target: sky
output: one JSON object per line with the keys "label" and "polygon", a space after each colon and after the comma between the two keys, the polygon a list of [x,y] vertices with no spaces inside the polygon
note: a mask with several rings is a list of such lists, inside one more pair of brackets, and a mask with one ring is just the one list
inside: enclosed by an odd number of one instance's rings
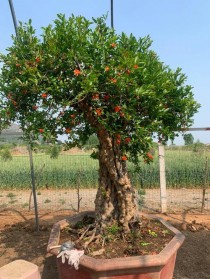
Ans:
{"label": "sky", "polygon": [[[195,99],[202,105],[199,111],[194,117],[194,123],[192,127],[200,128],[203,127],[210,127],[210,34],[210,0],[131,0],[127,1],[123,0],[113,0],[114,24],[114,28],[117,33],[125,32],[127,34],[133,33],[137,38],[149,35],[153,41],[152,49],[156,52],[162,61],[173,69],[180,67],[187,76],[187,84],[192,85]],[[30,0],[13,0],[13,4],[17,21],[27,22],[32,18],[32,23],[38,34],[41,34],[41,27],[44,27],[53,22],[58,13],[64,13],[67,17],[73,15],[82,15],[89,19],[93,17],[99,17],[108,13],[107,23],[110,25],[110,4],[111,0],[39,0],[34,1]],[[0,0],[0,52],[4,53],[6,48],[12,44],[11,35],[15,33],[8,0]],[[210,131],[195,132],[191,132],[195,141],[199,140],[204,143],[210,143]],[[178,145],[183,144],[182,135],[173,142]]]}

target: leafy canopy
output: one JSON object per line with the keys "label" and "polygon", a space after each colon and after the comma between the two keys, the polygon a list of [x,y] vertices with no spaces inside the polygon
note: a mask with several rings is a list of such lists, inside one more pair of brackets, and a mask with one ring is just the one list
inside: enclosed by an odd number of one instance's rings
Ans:
{"label": "leafy canopy", "polygon": [[66,134],[71,145],[86,141],[90,135],[95,133],[100,136],[100,130],[106,130],[119,146],[125,159],[137,162],[139,153],[149,160],[147,153],[155,133],[161,141],[174,138],[176,132],[191,125],[193,116],[197,111],[199,106],[194,99],[191,86],[185,85],[186,77],[179,68],[173,71],[161,62],[155,52],[150,49],[151,41],[149,37],[137,39],[133,35],[119,34],[107,26],[105,17],[95,19],[91,22],[83,17],[77,17],[73,16],[67,19],[60,13],[53,24],[44,28],[41,38],[37,36],[30,21],[25,25],[21,23],[18,32],[18,38],[13,37],[13,45],[7,49],[7,54],[0,56],[3,65],[0,77],[0,86],[1,96],[0,111],[1,123],[8,123],[14,120],[21,125],[26,137],[37,137],[41,134],[46,138],[54,139],[59,135]]}

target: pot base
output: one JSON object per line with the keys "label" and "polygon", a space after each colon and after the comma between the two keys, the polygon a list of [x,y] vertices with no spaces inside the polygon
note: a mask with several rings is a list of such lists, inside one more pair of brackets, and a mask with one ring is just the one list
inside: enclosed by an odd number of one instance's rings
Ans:
{"label": "pot base", "polygon": [[[80,258],[79,270],[75,270],[73,266],[69,266],[67,262],[63,264],[60,258],[57,258],[57,264],[59,276],[60,279],[172,279],[175,263],[177,251],[183,243],[185,236],[175,228],[160,218],[154,218],[159,220],[167,229],[173,232],[175,236],[173,238],[159,254],[155,255],[136,256],[120,258],[106,259],[96,259],[85,255]],[[53,226],[50,237],[47,250],[52,254],[57,255],[59,251],[56,249],[50,249],[51,246],[58,245],[60,236],[60,230],[69,224],[69,223],[74,224],[81,220],[86,214],[94,216],[94,211],[89,212],[83,212],[68,218],[68,222],[65,220],[60,221]]]}

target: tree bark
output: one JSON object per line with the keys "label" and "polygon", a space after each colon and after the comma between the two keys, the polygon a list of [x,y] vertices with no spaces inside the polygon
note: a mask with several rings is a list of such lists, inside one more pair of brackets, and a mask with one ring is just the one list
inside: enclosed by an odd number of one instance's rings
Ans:
{"label": "tree bark", "polygon": [[136,214],[135,192],[131,185],[126,166],[126,161],[123,161],[121,151],[115,140],[97,119],[94,114],[90,105],[84,100],[78,104],[81,111],[85,116],[89,124],[96,130],[99,141],[99,182],[98,189],[95,201],[95,206],[96,222],[102,231],[105,227],[110,226],[115,222],[117,222],[118,226],[122,228],[125,233],[130,232],[129,223],[135,218]]}
{"label": "tree bark", "polygon": [[130,221],[135,218],[136,210],[135,195],[135,191],[132,189],[130,180],[127,173],[126,162],[121,159],[122,155],[120,150],[114,139],[110,136],[106,130],[102,130],[98,133],[99,143],[100,141],[99,150],[99,185],[95,201],[96,222],[99,224],[102,229],[113,224],[113,222],[117,222],[118,226],[122,227],[122,228],[125,233],[130,231],[129,226]]}

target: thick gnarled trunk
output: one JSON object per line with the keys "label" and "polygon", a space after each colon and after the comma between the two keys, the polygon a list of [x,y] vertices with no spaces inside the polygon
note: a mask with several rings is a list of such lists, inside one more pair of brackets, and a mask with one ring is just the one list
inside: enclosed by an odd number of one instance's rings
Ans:
{"label": "thick gnarled trunk", "polygon": [[129,232],[129,222],[134,218],[136,213],[135,194],[134,190],[132,189],[130,179],[129,179],[126,167],[126,162],[121,159],[122,155],[118,146],[115,142],[113,138],[109,137],[108,133],[104,131],[98,134],[100,144],[99,147],[99,186],[95,202],[96,220],[102,229],[107,226],[111,226],[114,220],[116,220],[119,226],[122,227],[124,232]]}
{"label": "thick gnarled trunk", "polygon": [[135,191],[132,189],[130,179],[129,179],[126,167],[126,162],[122,160],[122,156],[121,151],[115,140],[95,116],[92,110],[92,107],[84,100],[83,102],[77,103],[82,113],[84,113],[87,120],[93,128],[97,131],[97,135],[99,140],[99,184],[95,202],[96,223],[102,229],[113,224],[113,220],[117,222],[124,232],[129,232],[129,222],[134,219],[136,214]]}

